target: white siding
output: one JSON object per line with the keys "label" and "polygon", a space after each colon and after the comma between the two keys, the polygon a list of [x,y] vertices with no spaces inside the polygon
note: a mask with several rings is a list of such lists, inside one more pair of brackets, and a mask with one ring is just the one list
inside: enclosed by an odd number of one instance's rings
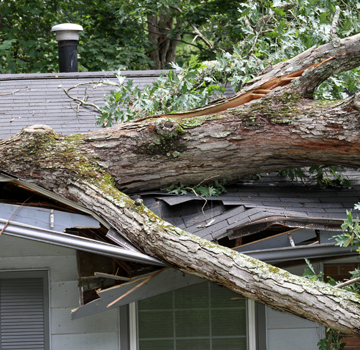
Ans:
{"label": "white siding", "polygon": [[302,349],[311,350],[318,350],[317,344],[322,337],[322,327],[316,323],[301,318],[290,314],[284,313],[267,308],[266,312],[268,328],[267,329],[267,336],[268,350],[304,350]]}
{"label": "white siding", "polygon": [[92,316],[77,320],[71,320],[70,310],[79,306],[78,280],[76,254],[76,250],[61,247],[44,243],[4,235],[0,236],[0,270],[22,270],[41,269],[49,271],[50,324],[51,350],[65,349],[78,350],[119,350],[119,313],[117,308]]}
{"label": "white siding", "polygon": [[[287,313],[278,312],[268,307],[266,309],[267,337],[267,350],[314,350],[318,350],[317,344],[322,337],[323,339],[324,329],[321,325]],[[290,272],[297,275],[302,275],[305,267],[305,264],[297,267],[286,269]],[[315,270],[319,268],[319,266],[314,265]]]}

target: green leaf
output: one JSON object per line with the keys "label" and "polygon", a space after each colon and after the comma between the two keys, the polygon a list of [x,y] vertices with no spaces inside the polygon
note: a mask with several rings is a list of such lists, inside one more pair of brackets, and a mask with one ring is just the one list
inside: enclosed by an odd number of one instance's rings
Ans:
{"label": "green leaf", "polygon": [[352,246],[353,242],[353,235],[351,235],[347,233],[343,233],[343,234],[331,237],[333,239],[335,239],[336,245],[342,247],[347,247],[351,244]]}

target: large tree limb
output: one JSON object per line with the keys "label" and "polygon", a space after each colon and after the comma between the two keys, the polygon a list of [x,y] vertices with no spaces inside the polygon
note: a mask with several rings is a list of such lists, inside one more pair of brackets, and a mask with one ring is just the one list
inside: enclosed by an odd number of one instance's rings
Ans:
{"label": "large tree limb", "polygon": [[97,164],[95,154],[86,149],[86,144],[79,136],[63,137],[55,135],[49,127],[31,127],[1,143],[1,166],[29,181],[33,180],[56,193],[84,205],[103,217],[132,242],[146,253],[162,260],[168,264],[185,272],[195,274],[225,286],[234,291],[252,299],[269,305],[278,310],[289,312],[312,320],[347,334],[360,335],[360,298],[355,294],[317,282],[310,281],[296,276],[244,255],[192,235],[161,220],[142,205],[134,202],[116,189],[115,185]]}
{"label": "large tree limb", "polygon": [[8,139],[0,142],[0,168],[28,181],[33,181],[57,193],[84,205],[105,218],[120,232],[145,252],[180,270],[198,275],[225,286],[238,293],[271,306],[315,321],[344,333],[360,336],[360,298],[352,293],[297,277],[251,258],[194,236],[162,221],[143,206],[135,203],[117,189],[135,191],[161,187],[177,181],[196,183],[211,175],[219,175],[233,181],[247,174],[296,166],[333,163],[359,167],[359,115],[360,97],[356,95],[342,102],[323,105],[303,98],[327,77],[345,67],[352,68],[360,64],[360,36],[342,40],[342,45],[336,49],[330,45],[312,49],[294,59],[276,66],[248,85],[242,93],[261,88],[270,80],[294,73],[320,62],[324,63],[304,72],[301,77],[284,86],[280,85],[257,101],[227,110],[221,114],[177,120],[167,118],[152,119],[139,123],[131,123],[85,135],[62,136],[54,134],[51,128],[43,126],[30,127]]}

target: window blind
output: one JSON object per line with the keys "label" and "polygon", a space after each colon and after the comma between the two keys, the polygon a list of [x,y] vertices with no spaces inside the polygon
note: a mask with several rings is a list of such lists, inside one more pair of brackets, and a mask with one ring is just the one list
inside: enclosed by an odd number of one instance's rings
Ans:
{"label": "window blind", "polygon": [[46,350],[46,331],[48,327],[45,323],[45,311],[44,284],[43,278],[2,278],[0,273],[0,350]]}

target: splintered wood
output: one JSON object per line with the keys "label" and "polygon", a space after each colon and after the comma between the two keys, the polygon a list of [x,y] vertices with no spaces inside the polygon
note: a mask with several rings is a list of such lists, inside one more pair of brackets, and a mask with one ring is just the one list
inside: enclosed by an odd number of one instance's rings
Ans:
{"label": "splintered wood", "polygon": [[134,121],[137,122],[157,118],[167,117],[175,119],[181,119],[214,114],[217,113],[222,113],[231,108],[235,108],[247,103],[261,98],[276,88],[284,86],[288,84],[295,79],[300,77],[306,69],[317,68],[317,67],[330,60],[334,57],[330,57],[318,63],[307,67],[299,71],[273,78],[261,85],[260,87],[247,92],[240,92],[230,97],[216,100],[205,106],[194,109],[187,112],[179,113],[158,115],[144,118]]}

